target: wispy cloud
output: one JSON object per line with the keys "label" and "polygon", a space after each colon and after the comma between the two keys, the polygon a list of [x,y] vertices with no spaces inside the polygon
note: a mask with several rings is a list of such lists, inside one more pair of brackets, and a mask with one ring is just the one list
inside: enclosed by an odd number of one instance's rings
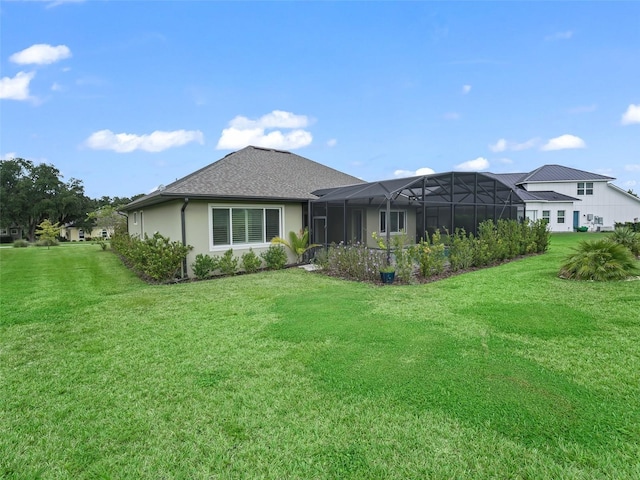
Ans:
{"label": "wispy cloud", "polygon": [[486,158],[482,157],[475,158],[477,159],[464,162],[455,166],[455,171],[479,171],[486,170],[490,167],[490,162]]}
{"label": "wispy cloud", "polygon": [[[295,149],[307,146],[313,141],[312,133],[304,129],[312,122],[306,115],[298,115],[285,111],[275,110],[255,120],[242,116],[237,116],[229,122],[229,127],[223,130],[217,144],[216,149],[236,149],[251,145],[268,148],[285,149]],[[285,132],[279,129],[290,130]]]}
{"label": "wispy cloud", "polygon": [[443,115],[443,117],[444,119],[449,120],[458,120],[462,117],[461,116],[459,113],[455,112],[448,112]]}
{"label": "wispy cloud", "polygon": [[546,36],[545,39],[546,41],[567,40],[572,38],[574,33],[573,31],[569,30],[567,31],[557,32]]}
{"label": "wispy cloud", "polygon": [[4,154],[3,153],[0,157],[0,160],[11,160],[15,158],[17,158],[17,156],[16,152],[8,152]]}
{"label": "wispy cloud", "polygon": [[625,172],[626,171],[633,172],[640,172],[640,164],[626,164],[624,167]]}
{"label": "wispy cloud", "polygon": [[579,106],[571,108],[567,111],[571,114],[580,114],[593,112],[597,110],[597,105],[593,104],[591,105]]}
{"label": "wispy cloud", "polygon": [[337,144],[337,139],[334,138],[327,141],[327,146],[330,147],[335,147]]}
{"label": "wispy cloud", "polygon": [[18,72],[15,77],[4,77],[0,79],[0,99],[21,100],[33,100],[33,97],[31,97],[29,88],[31,80],[35,77],[35,72]]}
{"label": "wispy cloud", "polygon": [[126,153],[138,150],[150,152],[159,152],[172,148],[182,146],[191,142],[204,143],[204,138],[201,131],[189,131],[185,130],[169,131],[155,131],[150,134],[141,135],[124,133],[115,134],[110,130],[102,130],[93,133],[84,143],[87,147],[97,150],[110,150],[120,153]]}
{"label": "wispy cloud", "polygon": [[471,85],[464,85],[462,88],[462,94],[465,95],[469,93],[471,91],[472,87]]}
{"label": "wispy cloud", "polygon": [[539,138],[533,138],[521,143],[501,138],[494,144],[489,145],[489,149],[493,152],[497,153],[507,151],[520,151],[530,149],[535,147],[539,142]]}
{"label": "wispy cloud", "polygon": [[10,61],[17,64],[25,65],[29,64],[42,65],[51,64],[70,57],[72,56],[70,49],[65,45],[54,46],[47,44],[35,44],[19,52],[12,54],[9,58]]}
{"label": "wispy cloud", "polygon": [[565,134],[555,138],[551,139],[545,144],[541,148],[541,150],[546,151],[560,150],[567,149],[579,149],[587,147],[584,140],[579,137],[569,134]]}
{"label": "wispy cloud", "polygon": [[628,125],[633,124],[640,123],[640,104],[630,104],[626,112],[622,115],[621,122],[622,125]]}

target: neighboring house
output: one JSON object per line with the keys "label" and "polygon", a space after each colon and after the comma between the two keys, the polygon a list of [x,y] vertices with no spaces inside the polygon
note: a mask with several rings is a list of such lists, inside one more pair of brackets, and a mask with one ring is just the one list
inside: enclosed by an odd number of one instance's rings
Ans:
{"label": "neighboring house", "polygon": [[0,228],[0,243],[11,243],[16,240],[22,239],[22,228],[14,225],[14,226],[4,228]]}
{"label": "neighboring house", "polygon": [[638,222],[640,217],[640,198],[632,195],[609,182],[615,178],[558,165],[545,165],[529,173],[511,174],[489,174],[513,188],[526,204],[526,217],[531,220],[544,219],[548,220],[551,230],[555,232],[573,231],[584,226],[590,231],[612,230],[617,222]]}
{"label": "neighboring house", "polygon": [[310,193],[319,189],[361,183],[361,180],[290,152],[249,146],[231,154],[193,173],[132,202],[122,209],[128,215],[128,233],[142,237],[146,234],[150,236],[157,232],[166,237],[194,247],[187,259],[186,265],[188,275],[197,254],[221,255],[232,247],[237,258],[251,248],[258,254],[267,249],[273,237],[287,237],[290,231],[297,232],[309,225],[309,203],[319,197]]}
{"label": "neighboring house", "polygon": [[87,230],[72,224],[65,225],[60,228],[60,237],[72,242],[77,241],[85,241],[94,240],[100,238],[106,239],[110,238],[113,233],[112,229],[98,228],[94,228],[90,230]]}

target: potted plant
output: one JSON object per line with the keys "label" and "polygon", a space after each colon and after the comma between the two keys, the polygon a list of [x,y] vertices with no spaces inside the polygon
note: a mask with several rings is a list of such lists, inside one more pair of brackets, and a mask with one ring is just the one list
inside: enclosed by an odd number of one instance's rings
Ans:
{"label": "potted plant", "polygon": [[391,284],[394,282],[395,276],[395,268],[394,266],[389,264],[389,265],[380,268],[380,274],[381,282],[384,284]]}

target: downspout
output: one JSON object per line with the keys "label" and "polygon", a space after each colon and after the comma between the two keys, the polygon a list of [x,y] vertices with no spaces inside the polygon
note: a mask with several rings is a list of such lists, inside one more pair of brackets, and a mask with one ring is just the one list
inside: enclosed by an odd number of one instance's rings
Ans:
{"label": "downspout", "polygon": [[[186,247],[187,246],[186,239],[186,218],[185,211],[189,203],[189,198],[185,197],[183,205],[181,209],[181,227],[182,241],[182,245]],[[187,275],[187,260],[186,255],[182,263],[182,276],[184,279]]]}
{"label": "downspout", "polygon": [[391,237],[390,224],[391,202],[391,198],[388,196],[386,204],[386,235],[387,257],[387,265],[390,265],[391,261]]}

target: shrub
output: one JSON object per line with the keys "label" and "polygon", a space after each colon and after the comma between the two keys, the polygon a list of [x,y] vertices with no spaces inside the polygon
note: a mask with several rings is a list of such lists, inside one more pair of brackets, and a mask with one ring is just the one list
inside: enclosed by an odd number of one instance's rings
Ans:
{"label": "shrub", "polygon": [[575,253],[567,257],[562,265],[559,273],[560,277],[569,279],[602,281],[619,280],[640,274],[640,266],[629,249],[622,245],[606,239],[592,242],[583,241],[574,249]]}
{"label": "shrub", "polygon": [[535,252],[540,253],[546,252],[550,243],[550,230],[546,220],[540,219],[529,225],[535,245]]}
{"label": "shrub", "polygon": [[371,249],[360,243],[350,245],[332,245],[327,252],[327,264],[326,269],[328,273],[344,278],[361,281],[369,281],[371,282],[379,280],[379,275],[380,271],[386,264],[386,253],[380,250]]}
{"label": "shrub", "polygon": [[640,256],[640,235],[636,232],[629,226],[617,226],[614,231],[609,240],[622,245],[626,247],[631,251],[634,256]]}
{"label": "shrub", "polygon": [[211,275],[218,267],[218,257],[212,257],[207,254],[197,254],[195,260],[191,266],[195,276],[199,279],[204,279]]}
{"label": "shrub", "polygon": [[260,257],[254,253],[252,249],[250,249],[249,252],[244,253],[241,258],[242,262],[242,266],[246,273],[255,273],[260,269],[262,265],[262,261]]}
{"label": "shrub", "polygon": [[124,234],[120,234],[112,236],[112,247],[122,256],[131,267],[147,277],[158,282],[166,282],[175,277],[188,253],[194,247],[181,245],[183,244],[177,241],[171,242],[169,238],[156,233],[152,237],[144,236],[144,240]]}
{"label": "shrub", "polygon": [[442,273],[444,270],[446,258],[445,255],[445,246],[441,239],[439,231],[436,231],[431,238],[431,243],[427,240],[422,239],[417,245],[413,247],[413,255],[418,264],[420,273],[425,278]]}
{"label": "shrub", "polygon": [[40,238],[40,239],[36,241],[35,246],[40,247],[45,247],[45,245],[48,249],[50,246],[58,246],[59,242],[55,239],[51,238]]}
{"label": "shrub", "polygon": [[475,240],[472,234],[467,236],[464,228],[457,229],[451,237],[452,238],[450,247],[449,256],[450,267],[452,271],[457,271],[463,269],[468,269],[474,265],[474,248]]}
{"label": "shrub", "polygon": [[270,245],[268,249],[260,254],[260,256],[265,262],[267,268],[271,270],[278,270],[284,268],[287,262],[287,255],[285,250],[282,246],[273,244],[275,245]]}
{"label": "shrub", "polygon": [[395,262],[395,269],[397,278],[402,281],[407,283],[411,281],[411,277],[414,269],[413,264],[413,258],[412,251],[406,248],[408,241],[407,235],[404,232],[393,236],[392,241],[392,245]]}
{"label": "shrub", "polygon": [[16,248],[25,248],[29,246],[29,242],[26,240],[22,239],[18,239],[13,242],[13,247]]}
{"label": "shrub", "polygon": [[239,259],[233,256],[233,249],[228,249],[219,259],[217,264],[218,268],[223,275],[233,275],[237,272]]}

